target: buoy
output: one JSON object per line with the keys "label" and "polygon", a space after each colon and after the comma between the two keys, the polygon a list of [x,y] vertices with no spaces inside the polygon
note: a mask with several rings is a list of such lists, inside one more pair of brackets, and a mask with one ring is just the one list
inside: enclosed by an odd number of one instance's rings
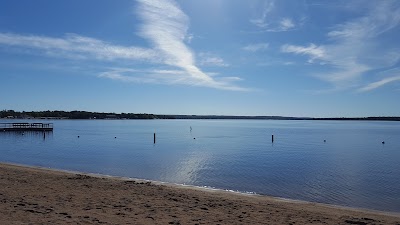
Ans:
{"label": "buoy", "polygon": [[115,139],[117,138],[115,137],[114,137]]}
{"label": "buoy", "polygon": [[326,140],[323,141],[326,142]]}
{"label": "buoy", "polygon": [[197,138],[192,138],[195,139]]}
{"label": "buoy", "polygon": [[81,136],[76,136],[79,138]]}
{"label": "buoy", "polygon": [[383,142],[382,140],[382,144],[385,144],[384,140]]}

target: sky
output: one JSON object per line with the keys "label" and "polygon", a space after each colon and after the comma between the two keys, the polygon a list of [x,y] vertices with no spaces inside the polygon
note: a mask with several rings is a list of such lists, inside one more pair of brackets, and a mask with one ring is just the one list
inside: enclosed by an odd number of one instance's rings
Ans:
{"label": "sky", "polygon": [[334,117],[400,116],[400,0],[338,0],[334,1],[318,0],[175,0],[57,0],[2,0],[0,4],[0,110],[34,111],[49,110],[112,112],[167,114]]}

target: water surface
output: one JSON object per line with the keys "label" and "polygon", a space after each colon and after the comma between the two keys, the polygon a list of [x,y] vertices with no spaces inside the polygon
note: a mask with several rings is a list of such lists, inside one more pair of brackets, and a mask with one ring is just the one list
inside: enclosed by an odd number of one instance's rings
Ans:
{"label": "water surface", "polygon": [[[286,198],[373,209],[400,212],[400,122],[344,121],[284,121],[262,120],[59,120],[53,121],[55,129],[44,136],[42,132],[0,132],[0,161],[69,170],[138,178],[248,192]],[[18,122],[14,120],[0,120],[0,122]],[[156,144],[153,143],[153,133],[156,133]],[[22,122],[44,122],[28,120]],[[270,142],[273,133],[274,143]]]}

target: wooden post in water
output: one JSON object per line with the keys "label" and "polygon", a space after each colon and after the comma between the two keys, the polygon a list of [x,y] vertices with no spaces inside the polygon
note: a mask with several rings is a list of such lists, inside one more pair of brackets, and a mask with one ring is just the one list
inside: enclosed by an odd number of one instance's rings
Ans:
{"label": "wooden post in water", "polygon": [[154,133],[154,145],[156,142],[156,133]]}
{"label": "wooden post in water", "polygon": [[272,144],[274,141],[274,135],[272,135]]}

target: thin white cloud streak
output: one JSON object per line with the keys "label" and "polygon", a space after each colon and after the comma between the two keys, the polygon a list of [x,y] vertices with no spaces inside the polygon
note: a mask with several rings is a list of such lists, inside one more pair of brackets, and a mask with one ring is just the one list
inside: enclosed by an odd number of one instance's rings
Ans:
{"label": "thin white cloud streak", "polygon": [[311,43],[310,45],[305,47],[303,46],[299,46],[286,44],[281,47],[281,51],[287,53],[291,53],[310,56],[310,58],[309,62],[311,63],[316,59],[323,59],[325,56],[325,50],[324,48],[320,46],[316,46],[315,44]]}
{"label": "thin white cloud streak", "polygon": [[373,90],[381,87],[385,85],[393,82],[400,81],[400,76],[393,76],[395,77],[391,77],[385,78],[379,81],[371,83],[364,87],[358,89],[359,92],[364,92]]}
{"label": "thin white cloud streak", "polygon": [[228,63],[224,61],[225,60],[220,57],[219,57],[212,53],[205,52],[201,52],[198,54],[199,58],[199,65],[204,66],[211,66],[224,67],[228,67],[229,65]]}
{"label": "thin white cloud streak", "polygon": [[[103,72],[98,75],[98,77],[103,78],[125,82],[141,83],[160,84],[170,84],[174,83],[178,80],[183,78],[185,74],[181,71],[173,70],[139,70],[127,68],[110,68],[109,71]],[[171,79],[171,77],[174,78],[175,79]]]}
{"label": "thin white cloud streak", "polygon": [[358,88],[358,92],[365,92],[374,90],[391,83],[395,82],[400,81],[400,68],[398,67],[390,69],[378,73],[379,77],[381,77],[378,81],[372,82],[360,88]]}
{"label": "thin white cloud streak", "polygon": [[207,66],[214,66],[225,67],[229,66],[229,64],[225,62],[224,61],[222,58],[218,57],[208,57],[206,58],[205,58],[200,61],[200,65]]}
{"label": "thin white cloud streak", "polygon": [[302,24],[296,25],[291,18],[285,18],[276,23],[267,23],[267,22],[255,24],[257,26],[260,28],[260,31],[265,32],[282,32],[289,31],[297,29]]}
{"label": "thin white cloud streak", "polygon": [[242,50],[253,52],[264,51],[268,49],[269,47],[269,43],[257,43],[255,44],[251,44],[243,47]]}
{"label": "thin white cloud streak", "polygon": [[127,47],[115,45],[96,39],[77,35],[75,34],[68,34],[63,38],[56,38],[32,35],[22,35],[10,33],[0,33],[0,45],[6,45],[21,48],[25,48],[37,50],[44,52],[46,55],[79,59],[86,58],[93,58],[103,60],[125,59],[130,60],[144,60],[153,61],[159,58],[154,50],[137,47]]}
{"label": "thin white cloud streak", "polygon": [[189,19],[185,13],[181,10],[175,1],[167,0],[137,0],[140,4],[139,8],[137,11],[144,22],[140,31],[140,35],[151,42],[153,48],[163,56],[164,62],[167,65],[179,68],[186,72],[189,77],[184,79],[187,82],[193,85],[211,87],[219,89],[236,90],[247,90],[247,89],[239,87],[227,82],[219,81],[209,76],[196,66],[196,64],[193,52],[185,45],[184,41],[187,34],[189,23]]}
{"label": "thin white cloud streak", "polygon": [[[203,84],[194,82],[188,72],[183,70],[159,70],[155,69],[143,70],[139,70],[127,68],[110,68],[109,71],[104,72],[98,75],[98,77],[110,79],[124,82],[145,83],[157,84],[178,85],[203,86]],[[221,84],[239,81],[243,80],[238,77],[215,77],[216,82]],[[255,90],[246,89],[239,87],[236,89],[230,86],[228,90],[245,91],[253,91]],[[225,87],[221,85],[220,89],[225,89]],[[219,74],[208,73],[211,75],[217,75]]]}

